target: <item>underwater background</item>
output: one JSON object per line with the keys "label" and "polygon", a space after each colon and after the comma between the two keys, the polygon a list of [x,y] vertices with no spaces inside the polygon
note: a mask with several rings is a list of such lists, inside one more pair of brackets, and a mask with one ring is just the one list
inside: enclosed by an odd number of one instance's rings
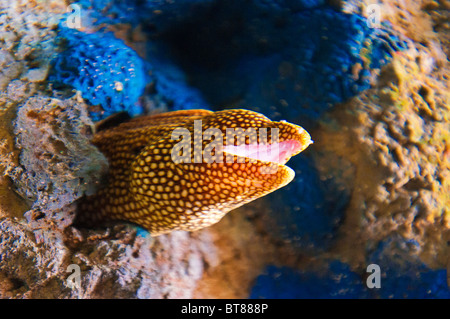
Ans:
{"label": "underwater background", "polygon": [[[303,0],[0,0],[0,213],[0,298],[449,298],[450,194],[450,0],[375,1]],[[135,226],[124,223],[104,228],[74,228],[77,199],[94,193],[108,167],[107,159],[90,142],[95,124],[115,113],[127,111],[131,116],[200,108],[215,111],[230,108],[243,108],[260,112],[273,120],[285,120],[305,127],[315,143],[287,164],[297,173],[290,185],[227,214],[219,223],[194,233],[179,231],[155,237]],[[71,264],[80,266],[80,285],[70,285]]]}

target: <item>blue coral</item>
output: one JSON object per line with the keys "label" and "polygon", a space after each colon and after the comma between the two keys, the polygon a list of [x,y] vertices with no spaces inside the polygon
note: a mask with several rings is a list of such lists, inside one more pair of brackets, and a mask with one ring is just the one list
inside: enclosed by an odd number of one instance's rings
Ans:
{"label": "blue coral", "polygon": [[272,208],[271,215],[275,221],[270,227],[270,231],[290,241],[292,245],[304,251],[315,252],[325,250],[330,246],[334,239],[339,225],[345,213],[345,209],[350,197],[349,191],[332,178],[326,179],[321,178],[312,160],[306,156],[292,158],[288,165],[296,171],[296,178],[280,192],[275,192],[267,197]]}
{"label": "blue coral", "polygon": [[382,66],[389,62],[395,52],[406,48],[406,44],[386,23],[380,28],[370,28],[365,17],[355,14],[342,13],[320,1],[256,0],[245,4],[241,1],[217,2],[214,9],[178,21],[159,35],[158,42],[151,45],[163,48],[168,56],[185,70],[192,84],[200,89],[207,98],[208,102],[220,108],[237,100],[241,106],[258,110],[275,119],[297,120],[302,125],[315,123],[327,110],[369,88]]}
{"label": "blue coral", "polygon": [[62,26],[59,30],[58,36],[62,41],[62,50],[53,61],[53,71],[50,77],[50,81],[70,86],[81,92],[83,98],[93,105],[100,105],[104,111],[92,112],[92,116],[96,120],[114,113],[126,110],[132,115],[141,114],[143,109],[136,103],[143,92],[146,84],[146,79],[143,62],[134,50],[125,45],[123,41],[116,38],[110,34],[97,32],[98,33],[90,34]]}
{"label": "blue coral", "polygon": [[369,88],[373,79],[381,67],[390,61],[394,52],[405,49],[407,44],[392,33],[387,25],[378,29],[369,27],[365,18],[355,14],[345,14],[326,7],[322,7],[310,10],[303,10],[291,16],[281,36],[285,47],[280,48],[272,65],[264,66],[266,75],[252,84],[248,93],[244,97],[248,106],[257,105],[269,116],[291,120],[298,120],[301,124],[309,127],[325,112],[335,105],[348,99]]}
{"label": "blue coral", "polygon": [[80,0],[75,2],[75,4],[79,5],[82,9],[87,11],[97,24],[104,23],[112,24],[121,23],[131,23],[136,24],[140,22],[135,19],[142,11],[142,5],[138,1],[132,0]]}
{"label": "blue coral", "polygon": [[92,18],[94,18],[96,24],[100,24],[105,23],[109,24],[128,23],[135,26],[141,23],[150,24],[159,31],[185,20],[193,15],[197,14],[198,10],[205,8],[214,3],[214,0],[179,0],[175,1],[157,0],[80,0],[75,2],[83,9],[88,11]]}
{"label": "blue coral", "polygon": [[[163,1],[83,0],[78,2],[84,8],[89,8],[99,22],[141,24],[143,31],[152,36],[156,34],[155,41],[148,41],[148,55],[150,59],[154,57],[153,53],[157,52],[184,70],[189,84],[170,80],[171,75],[161,68],[154,78],[162,95],[173,101],[174,110],[202,104],[188,102],[200,100],[194,97],[204,95],[208,103],[221,109],[229,104],[239,100],[240,106],[257,110],[274,119],[284,119],[295,121],[309,128],[329,109],[369,88],[379,69],[391,59],[393,52],[405,49],[406,45],[386,24],[377,29],[369,27],[365,18],[356,14],[342,13],[328,5],[322,0],[254,0],[244,4],[240,1],[232,0],[226,3],[214,0],[204,0],[167,2]],[[196,93],[192,86],[199,88]],[[264,61],[260,66],[257,61]]]}
{"label": "blue coral", "polygon": [[204,99],[201,92],[199,90],[188,85],[185,75],[180,69],[168,61],[163,61],[155,57],[151,57],[152,65],[151,67],[152,71],[152,78],[154,82],[155,93],[161,100],[167,104],[170,110],[199,109],[208,109],[211,107]]}
{"label": "blue coral", "polygon": [[297,13],[294,19],[297,35],[295,43],[285,53],[296,66],[293,85],[298,89],[293,91],[293,104],[298,103],[299,114],[305,115],[310,118],[316,118],[332,106],[349,98],[370,87],[370,81],[375,68],[379,68],[390,60],[395,49],[403,49],[403,43],[387,31],[368,27],[366,19],[355,14],[351,15],[338,12],[332,9],[322,8],[315,10],[307,10]]}
{"label": "blue coral", "polygon": [[271,10],[289,10],[294,12],[307,9],[318,7],[324,4],[326,0],[254,0],[255,5],[264,8]]}
{"label": "blue coral", "polygon": [[286,267],[269,266],[256,280],[250,294],[250,298],[285,298],[290,299],[313,298],[371,298],[394,299],[450,299],[450,290],[447,284],[447,271],[443,269],[433,270],[422,263],[417,256],[421,246],[413,240],[406,240],[397,235],[393,235],[377,245],[367,258],[367,265],[376,263],[380,268],[380,288],[367,288],[367,276],[374,273],[365,269],[353,270],[346,264],[336,260],[329,261],[326,269],[316,270],[302,270]]}
{"label": "blue coral", "polygon": [[430,299],[434,298],[445,299],[450,299],[450,290],[447,283],[447,273],[446,269],[441,269],[433,270],[420,261],[418,254],[420,251],[420,244],[413,240],[407,240],[398,235],[394,234],[378,244],[375,250],[367,257],[368,263],[374,263],[380,266],[382,275],[381,284],[381,289],[377,290],[379,298],[400,299]]}
{"label": "blue coral", "polygon": [[407,269],[398,269],[394,264],[387,268],[380,268],[384,269],[385,275],[381,282],[382,287],[379,290],[379,297],[385,299],[450,299],[450,291],[447,284],[447,271],[444,269],[432,270],[425,266],[410,265],[415,270]]}

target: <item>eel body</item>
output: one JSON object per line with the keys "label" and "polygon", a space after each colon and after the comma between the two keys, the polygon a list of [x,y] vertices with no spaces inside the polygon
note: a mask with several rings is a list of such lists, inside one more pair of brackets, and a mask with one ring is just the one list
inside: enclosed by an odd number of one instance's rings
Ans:
{"label": "eel body", "polygon": [[294,171],[285,165],[289,158],[303,151],[311,142],[310,135],[301,127],[284,121],[274,122],[261,114],[248,110],[236,109],[215,112],[204,110],[177,111],[136,118],[112,128],[108,128],[95,134],[92,141],[104,154],[109,161],[110,169],[103,186],[94,195],[83,198],[79,204],[77,219],[83,224],[95,225],[108,220],[121,220],[131,222],[145,228],[154,236],[177,230],[195,231],[218,222],[227,212],[285,186],[294,178]]}

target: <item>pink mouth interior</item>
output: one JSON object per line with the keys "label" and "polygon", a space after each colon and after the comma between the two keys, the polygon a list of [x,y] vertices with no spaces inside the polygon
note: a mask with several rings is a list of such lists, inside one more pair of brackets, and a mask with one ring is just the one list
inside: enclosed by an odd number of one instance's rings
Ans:
{"label": "pink mouth interior", "polygon": [[292,155],[296,153],[302,149],[302,144],[295,140],[289,140],[277,143],[269,144],[255,144],[235,146],[233,145],[224,146],[223,151],[230,154],[253,159],[261,161],[269,162],[281,164],[285,164],[289,159]]}

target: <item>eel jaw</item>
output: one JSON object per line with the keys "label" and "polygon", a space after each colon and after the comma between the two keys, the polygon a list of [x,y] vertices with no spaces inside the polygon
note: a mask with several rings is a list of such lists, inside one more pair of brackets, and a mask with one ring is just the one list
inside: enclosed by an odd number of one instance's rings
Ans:
{"label": "eel jaw", "polygon": [[259,143],[238,145],[239,146],[231,145],[223,146],[223,152],[228,154],[246,158],[262,162],[275,163],[281,165],[285,165],[291,157],[296,155],[306,149],[309,145],[313,143],[309,134],[303,128],[299,127],[298,137],[297,135],[295,139],[290,139],[269,144],[263,144]]}
{"label": "eel jaw", "polygon": [[296,155],[303,151],[313,142],[308,132],[299,126],[282,122],[278,122],[280,126],[289,125],[291,134],[285,135],[281,141],[275,142],[268,144],[261,143],[237,145],[223,145],[223,153],[233,155],[245,159],[251,166],[253,161],[258,167],[258,172],[252,180],[252,184],[261,186],[265,185],[266,190],[264,194],[260,194],[251,200],[265,195],[285,186],[291,182],[295,176],[295,172],[289,166],[285,165],[291,157]]}

